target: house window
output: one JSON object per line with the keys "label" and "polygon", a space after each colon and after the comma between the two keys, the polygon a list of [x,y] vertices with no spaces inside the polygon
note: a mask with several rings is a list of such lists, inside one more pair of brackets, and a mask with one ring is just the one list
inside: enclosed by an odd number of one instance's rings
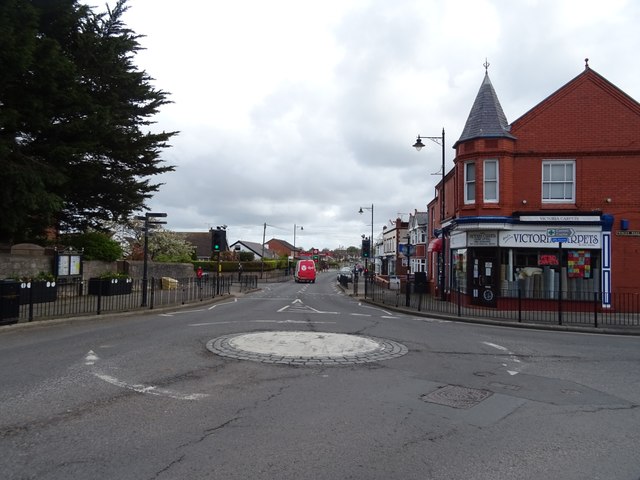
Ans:
{"label": "house window", "polygon": [[542,201],[549,203],[566,203],[575,201],[575,161],[544,161],[542,164]]}
{"label": "house window", "polygon": [[492,203],[499,202],[498,194],[499,190],[498,185],[498,160],[484,160],[484,172],[483,176],[484,188],[484,202]]}
{"label": "house window", "polygon": [[475,163],[470,162],[465,164],[464,177],[465,184],[464,193],[464,199],[465,203],[475,203]]}

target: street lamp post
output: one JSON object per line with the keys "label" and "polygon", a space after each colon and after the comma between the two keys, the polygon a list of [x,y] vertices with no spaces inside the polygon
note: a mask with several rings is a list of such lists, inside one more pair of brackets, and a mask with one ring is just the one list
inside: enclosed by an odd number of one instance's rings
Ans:
{"label": "street lamp post", "polygon": [[439,260],[440,264],[439,275],[439,282],[441,299],[445,299],[445,261],[445,242],[443,226],[445,215],[445,134],[445,130],[443,127],[441,136],[427,137],[418,135],[416,142],[412,145],[419,152],[425,145],[422,141],[424,139],[428,139],[441,146],[442,152],[441,178],[440,207],[440,224],[442,231],[442,242],[441,249],[439,253]]}
{"label": "street lamp post", "polygon": [[142,297],[141,306],[146,308],[147,304],[148,266],[148,247],[149,229],[157,225],[166,224],[166,221],[159,221],[155,219],[167,217],[167,213],[152,213],[148,212],[143,216],[136,216],[137,221],[138,220],[144,221],[144,233],[143,268],[142,291]]}
{"label": "street lamp post", "polygon": [[[375,273],[375,260],[372,254],[374,250],[373,239],[374,217],[374,205],[372,202],[371,207],[360,207],[358,214],[363,214],[365,210],[371,210],[371,235],[369,245],[369,258],[371,259],[372,267]],[[365,260],[365,267],[367,271],[367,275],[365,277],[365,299],[367,296],[367,288],[368,278],[372,274],[368,270],[367,262]]]}
{"label": "street lamp post", "polygon": [[406,307],[410,307],[410,272],[411,268],[410,267],[411,249],[412,245],[411,244],[410,235],[407,235],[406,253],[407,261],[407,270],[406,293],[405,291],[406,296],[405,303]]}
{"label": "street lamp post", "polygon": [[295,269],[296,251],[296,233],[298,229],[302,231],[304,230],[303,226],[297,226],[295,223],[294,225],[293,244],[293,251],[292,255]]}

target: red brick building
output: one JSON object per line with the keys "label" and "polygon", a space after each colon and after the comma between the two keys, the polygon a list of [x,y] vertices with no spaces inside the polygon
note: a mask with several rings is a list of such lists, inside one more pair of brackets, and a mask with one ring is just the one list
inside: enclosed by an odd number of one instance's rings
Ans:
{"label": "red brick building", "polygon": [[429,275],[432,288],[447,291],[460,288],[472,303],[492,307],[498,306],[498,299],[520,295],[555,299],[561,290],[564,297],[577,300],[597,297],[605,308],[610,307],[616,293],[640,293],[640,104],[590,68],[587,63],[584,71],[512,123],[508,123],[487,72],[461,135],[455,145],[454,167],[445,177],[445,216],[440,218],[440,195],[442,183],[438,185],[438,197],[429,204],[429,218],[438,235],[429,242],[430,267]]}

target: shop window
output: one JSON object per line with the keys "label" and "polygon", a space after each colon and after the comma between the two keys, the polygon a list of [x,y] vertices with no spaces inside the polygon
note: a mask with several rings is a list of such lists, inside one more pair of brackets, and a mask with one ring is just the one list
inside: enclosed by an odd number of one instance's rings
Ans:
{"label": "shop window", "polygon": [[452,255],[453,265],[453,270],[454,274],[453,279],[454,284],[453,287],[456,291],[458,288],[461,292],[466,293],[467,291],[467,249],[458,249],[453,251],[453,257]]}
{"label": "shop window", "polygon": [[464,200],[466,204],[475,203],[475,184],[476,180],[475,169],[475,162],[469,162],[464,164],[464,179],[465,183],[464,194]]}
{"label": "shop window", "polygon": [[599,250],[577,249],[515,249],[511,251],[504,249],[501,255],[501,279],[503,296],[512,297],[518,296],[519,292],[525,298],[540,298],[557,299],[561,288],[563,297],[570,300],[579,300],[592,301],[594,293],[600,292],[601,264],[601,254]]}
{"label": "shop window", "polygon": [[542,164],[542,201],[546,203],[566,203],[575,201],[575,161],[544,161]]}

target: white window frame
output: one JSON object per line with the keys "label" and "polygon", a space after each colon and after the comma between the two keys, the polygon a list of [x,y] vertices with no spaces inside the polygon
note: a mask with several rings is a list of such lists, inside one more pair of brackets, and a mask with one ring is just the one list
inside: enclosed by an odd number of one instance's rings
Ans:
{"label": "white window frame", "polygon": [[[497,159],[488,159],[483,161],[483,191],[484,203],[499,203],[499,163]],[[495,184],[495,197],[490,199],[487,195],[487,184]],[[487,173],[487,165],[494,164],[495,166],[495,178],[488,178]]]}
{"label": "white window frame", "polygon": [[[464,165],[464,204],[474,204],[476,200],[476,177],[477,179],[476,170],[476,166],[475,162],[466,162]],[[473,180],[469,180],[469,168],[473,166]],[[473,186],[473,198],[470,198],[469,193],[469,188]]]}
{"label": "white window frame", "polygon": [[[576,167],[575,160],[564,160],[546,160],[542,162],[541,183],[541,199],[542,203],[550,204],[565,203],[575,203],[576,189]],[[559,179],[545,178],[545,171],[548,167],[550,173],[553,167],[559,167],[563,166],[563,178]],[[550,190],[554,186],[562,186],[563,196],[560,198],[551,198]],[[571,172],[570,173],[572,179],[568,180],[567,171]],[[571,168],[568,171],[567,167]]]}

